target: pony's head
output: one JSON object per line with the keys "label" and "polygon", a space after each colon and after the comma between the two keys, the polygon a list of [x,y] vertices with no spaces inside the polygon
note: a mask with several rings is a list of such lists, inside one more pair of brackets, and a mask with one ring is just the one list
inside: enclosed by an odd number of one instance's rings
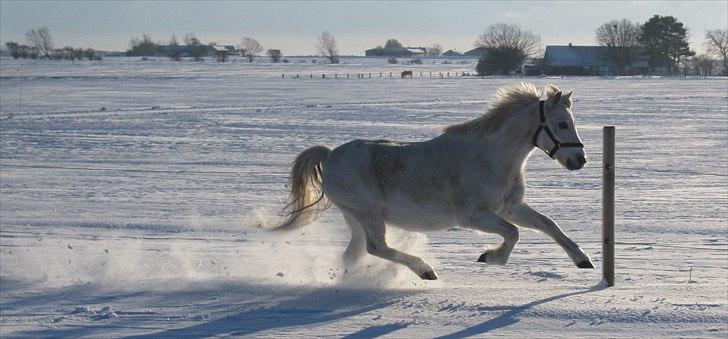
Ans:
{"label": "pony's head", "polygon": [[539,104],[539,112],[540,124],[534,136],[533,141],[534,145],[543,150],[551,157],[557,160],[561,165],[570,170],[577,170],[583,168],[587,161],[587,156],[580,138],[578,134],[571,110],[572,101],[571,96],[573,92],[563,94],[556,86],[548,85],[546,89],[547,98]]}

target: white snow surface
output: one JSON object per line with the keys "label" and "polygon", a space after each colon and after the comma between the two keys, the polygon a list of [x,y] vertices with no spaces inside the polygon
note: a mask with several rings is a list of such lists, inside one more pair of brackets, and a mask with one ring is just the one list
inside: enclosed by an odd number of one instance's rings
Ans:
{"label": "white snow surface", "polygon": [[[0,59],[0,337],[236,336],[267,337],[461,337],[472,336],[728,337],[728,81],[724,78],[692,79],[640,78],[452,78],[453,73],[472,70],[475,64],[445,64],[440,60],[426,60],[424,65],[388,65],[384,59],[346,59],[340,65],[244,63],[141,61],[137,58],[113,58],[102,61],[62,62]],[[574,93],[573,112],[591,162],[581,171],[569,172],[539,151],[527,163],[528,201],[553,219],[592,257],[598,269],[577,269],[555,243],[543,234],[524,230],[506,266],[487,266],[475,261],[487,246],[498,246],[500,237],[456,228],[424,235],[393,230],[387,235],[392,246],[422,256],[435,268],[440,280],[425,283],[405,268],[368,256],[358,269],[344,274],[340,258],[350,235],[339,212],[333,206],[315,223],[291,233],[269,233],[264,227],[274,223],[287,195],[288,165],[298,152],[316,143],[336,146],[355,138],[419,141],[436,137],[445,126],[481,115],[498,87],[526,80],[542,88],[549,82]],[[615,124],[617,132],[616,201],[616,287],[601,285],[601,127]],[[401,70],[414,70],[414,79],[396,78]],[[451,72],[451,78],[428,77],[429,72]]]}

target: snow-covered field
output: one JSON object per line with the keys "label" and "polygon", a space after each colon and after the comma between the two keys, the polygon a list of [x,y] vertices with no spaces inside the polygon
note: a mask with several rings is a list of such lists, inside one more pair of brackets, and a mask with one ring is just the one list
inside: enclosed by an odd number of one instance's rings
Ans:
{"label": "snow-covered field", "polygon": [[[385,60],[348,59],[341,65],[302,64],[182,63],[121,58],[95,62],[24,61],[21,79],[18,60],[0,59],[0,337],[127,336],[251,336],[452,337],[498,335],[517,337],[586,336],[634,337],[649,336],[728,337],[728,83],[727,79],[579,78],[525,78],[540,87],[550,82],[575,93],[574,113],[591,162],[582,171],[568,172],[539,151],[529,160],[527,174],[531,204],[557,220],[565,231],[593,257],[597,270],[577,269],[558,246],[541,233],[524,231],[506,267],[488,266],[475,262],[486,246],[497,246],[502,239],[457,228],[424,236],[397,232],[388,235],[393,246],[420,254],[435,267],[440,280],[425,283],[408,270],[371,257],[355,271],[344,276],[339,258],[348,240],[348,229],[334,207],[315,223],[291,234],[272,234],[259,227],[273,223],[286,195],[288,164],[296,154],[311,144],[338,145],[354,138],[385,138],[414,141],[434,138],[444,126],[480,115],[497,88],[523,80],[508,78],[418,78],[419,72],[472,72],[473,64],[442,64],[442,60],[427,60],[424,65],[388,65]],[[601,129],[602,125],[617,125],[616,287],[601,288]],[[407,69],[415,71],[414,79],[378,78],[378,74]],[[348,73],[353,79],[321,79],[320,74]],[[319,74],[313,78],[282,79],[280,74]],[[356,79],[354,74],[372,72],[374,78]]]}

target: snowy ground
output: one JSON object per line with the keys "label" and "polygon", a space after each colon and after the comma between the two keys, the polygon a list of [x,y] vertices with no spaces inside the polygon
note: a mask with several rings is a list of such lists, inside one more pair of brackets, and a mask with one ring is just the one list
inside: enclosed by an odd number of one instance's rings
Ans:
{"label": "snowy ground", "polygon": [[[350,59],[339,65],[302,64],[178,63],[119,58],[96,62],[24,61],[22,79],[17,60],[0,59],[0,336],[245,336],[459,337],[466,336],[654,336],[727,337],[728,333],[728,85],[727,79],[614,79],[582,78],[526,79],[541,87],[549,82],[575,92],[574,114],[591,160],[584,170],[570,173],[538,151],[528,164],[529,201],[554,219],[594,258],[597,270],[577,270],[562,250],[542,234],[524,231],[506,267],[485,266],[475,262],[486,246],[497,246],[501,238],[455,228],[426,235],[392,233],[393,245],[421,255],[437,270],[440,280],[425,283],[406,270],[371,257],[359,270],[342,278],[341,257],[349,232],[335,208],[317,222],[293,234],[269,234],[257,226],[270,224],[286,196],[287,165],[297,153],[312,144],[337,145],[355,138],[386,138],[415,141],[435,137],[444,126],[479,115],[496,89],[521,79],[419,78],[419,73],[472,71],[473,64],[446,64],[428,59],[424,65],[388,65],[385,60]],[[599,288],[601,268],[601,129],[603,125],[617,125],[616,287]],[[320,79],[320,74],[373,73],[372,79]],[[378,74],[406,70],[414,70],[414,79],[378,78]],[[280,74],[319,74],[316,78],[282,79]]]}

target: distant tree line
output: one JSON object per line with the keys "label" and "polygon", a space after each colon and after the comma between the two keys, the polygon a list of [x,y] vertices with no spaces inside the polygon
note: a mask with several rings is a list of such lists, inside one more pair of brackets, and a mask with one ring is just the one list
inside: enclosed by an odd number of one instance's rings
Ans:
{"label": "distant tree line", "polygon": [[26,37],[27,45],[18,43],[13,41],[9,41],[5,44],[10,54],[14,59],[23,58],[28,58],[32,59],[45,58],[51,60],[80,60],[84,59],[93,60],[101,60],[102,58],[98,52],[92,48],[76,48],[69,46],[61,48],[54,48],[53,40],[50,31],[46,26],[41,28],[33,29],[26,32]]}
{"label": "distant tree line", "polygon": [[[721,61],[721,75],[728,75],[728,29],[717,29],[706,32],[705,41],[707,54],[695,56],[695,52],[690,49],[688,40],[689,34],[688,29],[674,17],[655,15],[643,24],[639,24],[626,19],[608,21],[595,29],[595,39],[599,45],[603,47],[603,58],[613,65],[618,76],[628,74],[639,54],[648,56],[648,65],[651,72],[662,69],[669,74],[677,73],[707,75],[713,74],[713,67],[716,63],[714,57]],[[475,43],[475,47],[484,50],[475,68],[479,75],[506,74],[518,72],[526,59],[537,57],[535,53],[538,45],[538,36],[513,24],[499,23],[490,26],[480,35]],[[537,64],[544,65],[544,59],[537,60]]]}
{"label": "distant tree line", "polygon": [[[139,37],[133,37],[126,52],[126,56],[137,56],[148,57],[160,55],[161,50],[172,61],[181,61],[183,56],[189,57],[195,61],[202,61],[205,56],[215,55],[218,62],[225,62],[230,54],[234,53],[245,58],[252,63],[264,51],[273,63],[288,62],[280,49],[265,49],[259,41],[250,37],[243,37],[233,51],[225,50],[214,47],[218,45],[214,42],[204,43],[197,38],[194,33],[186,34],[183,40],[184,45],[180,44],[176,36],[172,35],[167,45],[154,41],[150,34],[144,33]],[[101,55],[91,47],[86,49],[69,47],[54,49],[52,37],[47,27],[29,30],[26,34],[27,45],[11,41],[6,42],[6,47],[13,58],[44,58],[56,60],[60,59],[73,60],[86,58],[90,60],[101,60]],[[334,36],[325,30],[319,37],[317,47],[320,54],[332,63],[339,63],[338,46]]]}
{"label": "distant tree line", "polygon": [[264,50],[272,62],[289,62],[283,58],[283,52],[279,49],[269,49],[266,51],[260,42],[253,38],[249,37],[243,37],[233,50],[228,49],[214,42],[204,43],[196,37],[194,33],[187,33],[183,39],[183,44],[180,44],[174,33],[166,46],[161,43],[155,42],[150,35],[145,33],[139,38],[132,38],[130,42],[130,46],[126,53],[127,56],[143,56],[147,57],[151,56],[164,55],[168,56],[170,60],[177,61],[181,61],[183,57],[188,57],[196,61],[202,61],[207,56],[215,56],[218,62],[224,62],[228,60],[228,56],[234,54],[245,58],[252,63]]}
{"label": "distant tree line", "polygon": [[[603,59],[613,65],[616,74],[621,75],[631,74],[635,62],[642,55],[647,56],[650,72],[657,72],[710,75],[717,70],[723,75],[728,75],[728,28],[705,31],[706,54],[698,55],[690,48],[688,40],[689,34],[688,29],[674,17],[655,15],[643,24],[636,23],[626,19],[612,20],[597,27],[594,34],[597,44],[602,47]],[[531,58],[540,69],[547,61],[536,55],[539,45],[539,36],[514,24],[499,23],[489,26],[477,39],[474,46],[482,52],[475,69],[479,75],[502,74],[511,74],[519,71],[526,60]],[[259,41],[250,37],[243,37],[235,47],[219,46],[214,42],[204,43],[192,33],[185,34],[182,45],[174,34],[166,45],[154,41],[149,34],[144,33],[139,37],[132,38],[126,52],[128,56],[151,56],[164,55],[175,61],[181,61],[184,55],[195,61],[201,61],[207,56],[215,56],[219,62],[226,62],[229,55],[236,54],[253,63],[264,51],[272,62],[287,62],[280,49],[265,49]],[[78,59],[101,60],[101,55],[91,47],[86,49],[70,47],[54,48],[53,39],[47,27],[29,30],[26,34],[26,45],[9,40],[5,45],[13,58],[43,58],[57,60],[74,60]],[[337,41],[332,33],[325,31],[318,36],[316,47],[319,54],[331,63],[339,63],[339,49]],[[388,39],[384,47],[390,49],[405,48],[397,39]],[[441,55],[443,47],[438,44],[434,44],[426,50],[428,55]]]}
{"label": "distant tree line", "polygon": [[636,58],[637,54],[642,53],[647,54],[650,71],[655,72],[658,68],[662,68],[669,74],[710,75],[714,73],[715,57],[721,61],[722,66],[720,71],[721,75],[728,75],[726,50],[728,49],[728,29],[722,29],[710,30],[705,33],[705,43],[707,54],[696,55],[695,51],[691,50],[688,42],[689,32],[687,28],[673,16],[663,16],[655,15],[642,25],[632,22],[627,19],[609,21],[598,27],[595,32],[595,37],[599,45],[606,47],[605,52],[605,58],[611,62],[619,75],[629,74],[627,70]]}
{"label": "distant tree line", "polygon": [[665,69],[668,74],[679,73],[697,75],[710,75],[714,73],[715,57],[722,62],[721,75],[728,75],[726,55],[728,30],[724,29],[708,30],[705,35],[705,43],[707,54],[698,55],[690,49],[688,40],[690,31],[674,17],[655,15],[643,24],[634,23],[627,19],[617,20],[612,20],[599,26],[595,32],[595,38],[599,45],[606,47],[604,54],[605,58],[616,67],[617,74],[624,75],[629,74],[628,70],[638,54],[643,53],[647,55],[649,68],[653,73],[659,68]]}
{"label": "distant tree line", "polygon": [[617,20],[612,20],[601,25],[595,30],[595,38],[598,44],[604,47],[604,58],[614,65],[617,75],[626,75],[636,57],[640,53],[646,54],[649,59],[648,65],[653,72],[658,68],[665,68],[668,74],[672,74],[678,67],[681,58],[695,55],[694,51],[690,50],[689,45],[687,28],[673,16],[662,16],[656,15],[641,25],[627,19]]}

